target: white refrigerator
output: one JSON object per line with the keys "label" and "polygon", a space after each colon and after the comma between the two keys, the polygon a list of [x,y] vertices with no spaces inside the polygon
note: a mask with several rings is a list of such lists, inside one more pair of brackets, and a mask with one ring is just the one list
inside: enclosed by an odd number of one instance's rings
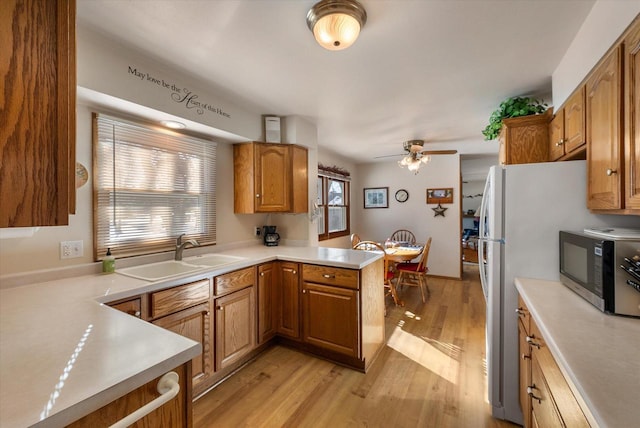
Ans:
{"label": "white refrigerator", "polygon": [[550,280],[559,280],[558,237],[560,230],[582,230],[586,227],[603,225],[637,227],[640,222],[638,216],[602,215],[593,215],[586,208],[586,161],[568,161],[491,167],[486,182],[481,205],[479,250],[479,261],[481,281],[486,302],[486,350],[488,385],[488,396],[494,417],[522,424],[523,420],[518,398],[519,380],[517,293],[514,283],[514,277],[526,277]]}

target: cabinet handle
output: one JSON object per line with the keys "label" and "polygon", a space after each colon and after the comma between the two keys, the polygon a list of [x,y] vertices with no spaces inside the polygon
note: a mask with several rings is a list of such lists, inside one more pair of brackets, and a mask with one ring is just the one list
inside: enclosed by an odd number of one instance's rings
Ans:
{"label": "cabinet handle", "polygon": [[206,310],[202,312],[204,313],[203,314],[206,316],[210,315],[210,311]]}
{"label": "cabinet handle", "polygon": [[177,373],[173,372],[169,372],[160,378],[157,385],[157,390],[161,395],[124,418],[118,421],[109,428],[125,428],[133,424],[137,421],[163,405],[173,399],[180,391],[179,377]]}
{"label": "cabinet handle", "polygon": [[264,272],[261,272],[260,275],[262,278],[264,276]]}
{"label": "cabinet handle", "polygon": [[323,274],[323,277],[329,279],[335,279],[335,274]]}
{"label": "cabinet handle", "polygon": [[525,360],[530,359],[531,359],[531,356],[523,353],[522,355],[521,353],[521,359]]}
{"label": "cabinet handle", "polygon": [[541,403],[541,397],[535,396],[533,390],[537,388],[536,387],[534,383],[532,386],[528,386],[527,389],[527,393],[532,399],[537,400],[540,405]]}
{"label": "cabinet handle", "polygon": [[295,271],[294,269],[292,272],[293,275],[296,275],[297,273],[296,269]]}
{"label": "cabinet handle", "polygon": [[565,140],[563,139],[559,140],[555,145],[557,147],[562,146],[565,142]]}
{"label": "cabinet handle", "polygon": [[256,194],[256,198],[260,198],[260,194]]}
{"label": "cabinet handle", "polygon": [[526,337],[526,342],[532,346],[534,346],[539,349],[540,349],[541,345],[538,343],[534,342],[535,337],[529,336]]}
{"label": "cabinet handle", "polygon": [[303,289],[302,292],[304,294],[306,294],[306,289]]}
{"label": "cabinet handle", "polygon": [[223,311],[224,309],[224,307],[220,306],[218,306],[217,309],[219,311]]}
{"label": "cabinet handle", "polygon": [[139,311],[133,310],[129,310],[131,311],[126,312],[130,315],[140,318],[141,316],[141,312]]}
{"label": "cabinet handle", "polygon": [[524,316],[525,315],[525,311],[521,308],[517,308],[516,310],[515,308],[515,312],[520,316]]}
{"label": "cabinet handle", "polygon": [[617,170],[611,169],[607,169],[606,171],[606,175],[609,176],[614,175],[612,174],[617,174]]}

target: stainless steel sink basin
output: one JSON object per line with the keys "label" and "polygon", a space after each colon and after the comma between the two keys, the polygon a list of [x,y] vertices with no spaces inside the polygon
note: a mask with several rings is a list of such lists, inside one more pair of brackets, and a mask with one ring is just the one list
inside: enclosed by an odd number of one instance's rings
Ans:
{"label": "stainless steel sink basin", "polygon": [[242,257],[224,255],[220,254],[207,254],[203,255],[189,257],[184,260],[188,264],[209,267],[216,267],[240,261],[246,259]]}
{"label": "stainless steel sink basin", "polygon": [[195,271],[203,270],[204,266],[189,264],[184,262],[171,260],[162,262],[148,264],[126,268],[118,269],[117,272],[124,275],[144,280],[155,281],[172,277]]}

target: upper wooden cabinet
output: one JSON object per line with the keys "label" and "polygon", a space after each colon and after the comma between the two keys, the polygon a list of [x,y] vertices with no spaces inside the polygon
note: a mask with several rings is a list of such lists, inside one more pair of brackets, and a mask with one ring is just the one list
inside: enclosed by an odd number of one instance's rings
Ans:
{"label": "upper wooden cabinet", "polygon": [[307,149],[298,145],[251,142],[234,145],[234,213],[288,212],[295,213],[303,213],[308,211],[308,184]]}
{"label": "upper wooden cabinet", "polygon": [[545,162],[548,158],[549,130],[548,126],[550,118],[550,110],[543,114],[526,116],[504,119],[502,127],[499,136],[499,161],[502,165]]}
{"label": "upper wooden cabinet", "polygon": [[549,125],[549,160],[554,161],[560,159],[568,159],[585,158],[586,154],[585,113],[585,87],[582,86],[573,93],[562,107],[554,116]]}
{"label": "upper wooden cabinet", "polygon": [[589,209],[622,209],[623,171],[622,152],[622,130],[621,126],[622,78],[621,48],[618,47],[608,54],[591,75],[586,84],[587,129],[588,195],[587,205]]}
{"label": "upper wooden cabinet", "polygon": [[625,122],[625,209],[640,210],[640,20],[636,18],[636,22],[631,28],[623,43],[624,47],[624,57],[625,71],[624,83],[625,91],[624,100]]}
{"label": "upper wooden cabinet", "polygon": [[0,131],[0,192],[3,196],[0,206],[0,227],[18,227],[68,225],[68,213],[75,212],[75,107],[76,81],[75,52],[75,0],[3,0],[0,9],[0,26],[3,30],[3,46],[0,50],[0,72],[3,82],[3,101]]}
{"label": "upper wooden cabinet", "polygon": [[640,211],[640,149],[639,145],[640,135],[640,98],[639,93],[640,77],[640,18],[638,16],[621,38],[588,76],[586,87],[586,120],[588,184],[588,209],[598,212],[639,215]]}

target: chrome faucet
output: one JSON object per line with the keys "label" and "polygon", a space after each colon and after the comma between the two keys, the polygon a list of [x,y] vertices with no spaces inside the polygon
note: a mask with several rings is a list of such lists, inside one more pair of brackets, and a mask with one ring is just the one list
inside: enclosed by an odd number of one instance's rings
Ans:
{"label": "chrome faucet", "polygon": [[186,235],[183,233],[177,238],[176,245],[175,259],[176,261],[180,261],[182,260],[183,250],[188,246],[192,247],[196,247],[200,245],[196,240],[187,240],[184,242],[182,242],[182,237]]}

